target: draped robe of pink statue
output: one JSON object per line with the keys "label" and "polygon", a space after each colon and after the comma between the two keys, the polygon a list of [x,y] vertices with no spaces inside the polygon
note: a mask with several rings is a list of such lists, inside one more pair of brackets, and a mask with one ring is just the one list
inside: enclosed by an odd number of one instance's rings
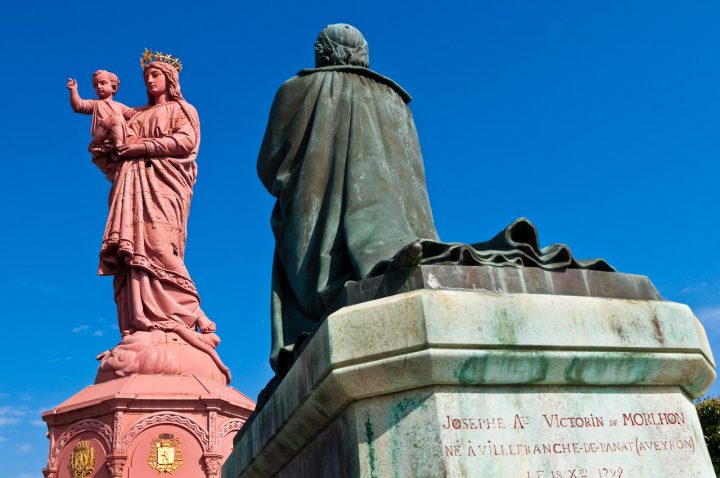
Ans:
{"label": "draped robe of pink statue", "polygon": [[179,326],[192,328],[204,314],[200,307],[198,294],[184,263],[187,223],[193,186],[196,179],[196,158],[200,140],[197,114],[190,104],[173,101],[140,110],[128,123],[129,137],[135,136],[143,142],[148,150],[148,157],[122,161],[117,166],[110,195],[110,209],[100,255],[99,274],[115,276],[114,285],[121,333],[158,329],[170,331]]}
{"label": "draped robe of pink statue", "polygon": [[183,261],[190,203],[196,176],[196,158],[200,140],[196,113],[190,105],[172,102],[148,107],[138,112],[128,123],[129,137],[135,136],[142,140],[150,152],[148,157],[122,161],[117,166],[110,195],[110,209],[100,255],[99,274],[115,276],[114,284],[121,333],[152,329],[171,330],[180,324],[191,329],[204,314],[200,308],[197,292]]}
{"label": "draped robe of pink statue", "polygon": [[112,182],[109,203],[109,213],[100,254],[99,275],[114,275],[114,289],[120,330],[124,336],[139,331],[160,330],[166,332],[175,332],[193,346],[208,354],[229,379],[229,373],[214,350],[219,340],[215,333],[201,334],[194,332],[199,319],[204,316],[196,288],[184,263],[187,226],[193,186],[196,180],[196,158],[200,141],[199,119],[196,110],[188,103],[181,100],[140,108],[128,123],[128,138],[134,137],[145,145],[149,154],[144,157],[119,161],[106,173]]}

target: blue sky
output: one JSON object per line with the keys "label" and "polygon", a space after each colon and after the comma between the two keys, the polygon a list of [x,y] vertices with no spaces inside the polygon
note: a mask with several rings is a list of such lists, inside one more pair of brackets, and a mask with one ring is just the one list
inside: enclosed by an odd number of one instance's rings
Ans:
{"label": "blue sky", "polygon": [[620,271],[648,275],[666,299],[689,304],[706,326],[712,345],[720,343],[720,257],[717,253],[720,156],[720,29],[720,3],[708,1],[634,1],[580,2],[565,0],[553,2],[379,2],[236,2],[164,2],[145,7],[133,2],[17,2],[4,6],[0,27],[3,173],[0,293],[6,316],[6,339],[0,353],[4,369],[0,382],[0,457],[0,477],[39,477],[48,450],[40,415],[92,382],[97,364],[94,357],[119,341],[110,279],[96,277],[97,257],[105,219],[109,184],[91,163],[86,151],[91,118],[71,113],[65,86],[67,76],[78,78],[82,97],[92,97],[90,73],[101,67],[118,73],[122,83],[116,99],[132,106],[146,101],[138,59],[145,47],[171,52],[183,59],[182,90],[199,111],[204,135],[199,157],[199,178],[192,205],[186,261],[210,317],[217,322],[223,342],[218,351],[234,373],[234,386],[253,398],[268,379],[270,270],[273,246],[269,217],[273,202],[256,177],[255,162],[272,98],[279,85],[301,68],[312,66],[314,37],[326,23],[349,22],[361,29],[370,43],[371,67],[401,83],[415,98],[411,104],[424,153],[429,192],[439,233],[445,241],[477,242],[489,238],[518,216],[529,217],[539,229],[542,243],[565,242],[579,258],[604,257]]}

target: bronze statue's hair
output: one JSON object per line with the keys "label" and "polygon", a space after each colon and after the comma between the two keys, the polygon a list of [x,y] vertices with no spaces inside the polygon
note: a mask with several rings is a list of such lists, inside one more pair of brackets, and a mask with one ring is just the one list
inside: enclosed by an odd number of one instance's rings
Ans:
{"label": "bronze statue's hair", "polygon": [[[167,63],[155,61],[157,62],[152,62],[145,66],[143,70],[143,76],[145,77],[147,71],[152,68],[160,70],[165,77],[166,81],[168,99],[176,101],[184,101],[184,98],[181,93],[178,72],[174,67]],[[147,94],[148,96],[148,105],[155,105],[155,98],[148,90]]]}
{"label": "bronze statue's hair", "polygon": [[111,85],[113,88],[113,93],[117,93],[120,83],[119,77],[115,74],[109,71],[100,69],[95,71],[92,75],[93,79],[101,74],[107,74],[110,80]]}
{"label": "bronze statue's hair", "polygon": [[345,24],[328,25],[319,33],[314,45],[315,53],[316,67],[332,66],[337,65],[345,65],[369,67],[369,50],[368,45],[361,32],[351,25]]}

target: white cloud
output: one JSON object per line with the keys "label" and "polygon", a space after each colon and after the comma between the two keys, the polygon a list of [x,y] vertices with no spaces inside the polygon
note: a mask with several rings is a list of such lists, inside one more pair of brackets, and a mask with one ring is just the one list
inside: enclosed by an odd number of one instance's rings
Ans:
{"label": "white cloud", "polygon": [[32,451],[32,447],[29,443],[24,443],[19,445],[18,444],[17,449],[18,453],[25,454],[26,454]]}
{"label": "white cloud", "polygon": [[31,281],[14,281],[14,285],[21,288],[25,288],[48,293],[54,293],[59,289],[55,286],[52,286],[44,283]]}
{"label": "white cloud", "polygon": [[46,423],[40,419],[35,419],[30,421],[30,423],[34,426],[41,427],[45,427],[46,425]]}
{"label": "white cloud", "polygon": [[67,361],[73,360],[73,357],[63,357],[61,358],[52,358],[47,361],[50,363],[54,363],[58,362]]}
{"label": "white cloud", "polygon": [[93,332],[93,336],[99,336],[97,337],[103,336],[105,332],[101,330],[97,330]]}
{"label": "white cloud", "polygon": [[720,305],[712,305],[714,306],[709,306],[698,309],[696,313],[697,316],[700,321],[707,325],[714,324],[712,325],[720,324]]}
{"label": "white cloud", "polygon": [[22,417],[28,415],[29,411],[26,406],[20,407],[16,407],[9,405],[0,406],[0,417]]}
{"label": "white cloud", "polygon": [[699,283],[695,284],[688,285],[679,291],[680,294],[691,294],[699,292],[702,292],[707,290],[711,284],[707,280]]}
{"label": "white cloud", "polygon": [[0,427],[4,426],[13,425],[17,424],[21,422],[23,418],[29,414],[29,409],[26,407],[18,407],[9,405],[0,406]]}
{"label": "white cloud", "polygon": [[88,330],[89,329],[89,325],[84,324],[73,328],[72,331],[74,333],[83,332]]}

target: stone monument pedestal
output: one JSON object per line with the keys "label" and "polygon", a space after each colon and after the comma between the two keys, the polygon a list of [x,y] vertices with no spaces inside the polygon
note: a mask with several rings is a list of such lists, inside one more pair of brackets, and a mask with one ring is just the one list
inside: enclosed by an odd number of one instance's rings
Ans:
{"label": "stone monument pedestal", "polygon": [[[231,451],[233,434],[240,429],[254,408],[254,403],[236,389],[198,375],[143,375],[133,374],[87,387],[54,409],[44,413],[42,418],[48,424],[50,444],[48,465],[43,471],[45,478],[72,478],[77,475],[86,478],[157,478],[161,476],[171,476],[175,478],[214,478],[218,476],[221,464]],[[74,475],[71,465],[74,461],[74,468],[85,466],[88,474]]]}
{"label": "stone monument pedestal", "polygon": [[348,286],[336,311],[323,321],[286,376],[236,437],[234,450],[223,467],[222,478],[276,477],[443,477],[582,478],[715,477],[692,400],[707,390],[715,376],[713,359],[703,328],[686,305],[662,301],[646,277],[574,270],[563,273],[480,267],[423,266],[408,275],[386,276]]}

